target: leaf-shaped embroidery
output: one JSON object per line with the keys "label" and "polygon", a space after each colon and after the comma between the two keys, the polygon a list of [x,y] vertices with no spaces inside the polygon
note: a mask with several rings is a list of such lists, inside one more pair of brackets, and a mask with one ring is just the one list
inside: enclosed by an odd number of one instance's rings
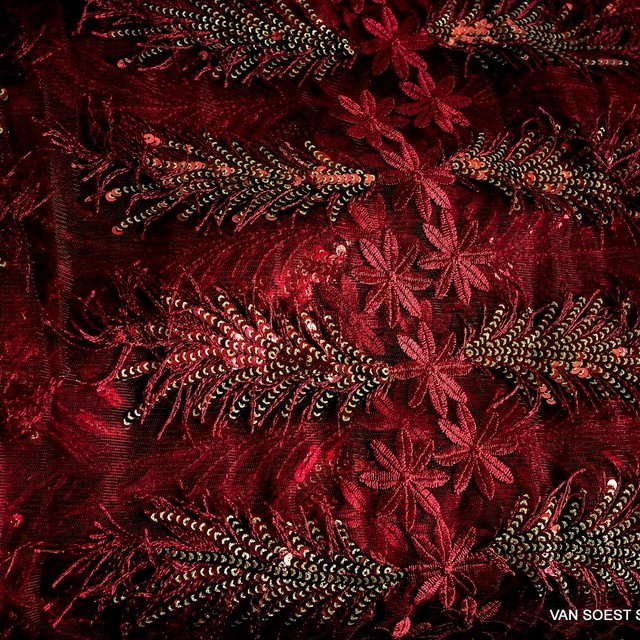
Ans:
{"label": "leaf-shaped embroidery", "polygon": [[[145,133],[143,145],[128,144],[127,150],[106,148],[105,155],[80,149],[63,134],[54,134],[54,142],[71,151],[77,160],[75,165],[85,170],[88,177],[98,177],[100,191],[109,203],[123,198],[128,201],[125,216],[112,230],[118,236],[132,226],[146,224],[168,213],[174,213],[182,222],[194,217],[200,218],[199,229],[231,219],[238,230],[262,217],[272,220],[285,213],[305,214],[314,206],[324,202],[329,216],[333,220],[347,207],[348,203],[366,191],[375,182],[375,176],[334,161],[310,143],[306,143],[304,152],[298,152],[284,142],[276,150],[265,147],[246,146],[237,141],[223,142],[206,133],[200,139],[189,142],[160,137],[153,133]],[[115,146],[107,139],[106,146]]]}
{"label": "leaf-shaped embroidery", "polygon": [[[84,335],[96,343],[122,345],[123,349],[117,369],[117,377],[122,380],[140,377],[147,377],[143,403],[124,418],[125,426],[144,419],[157,404],[170,394],[175,397],[169,420],[181,409],[185,421],[192,415],[200,416],[203,422],[211,406],[217,407],[216,427],[227,413],[233,419],[247,411],[252,428],[259,427],[278,409],[288,418],[293,408],[302,404],[307,406],[307,416],[316,416],[334,400],[340,400],[339,415],[342,422],[348,422],[358,404],[385,385],[391,375],[388,366],[369,357],[344,339],[330,315],[317,318],[307,311],[300,311],[294,318],[275,310],[269,318],[252,304],[242,305],[235,302],[222,290],[216,290],[209,295],[184,291],[180,293],[140,291],[124,292],[125,316],[113,321],[98,335]],[[131,297],[150,296],[154,303],[150,310],[143,310]]]}
{"label": "leaf-shaped embroidery", "polygon": [[29,168],[29,154],[23,158],[13,167],[0,173],[0,268],[7,267],[17,246],[21,246],[21,237],[16,237],[14,231],[21,221],[30,216],[46,202],[48,196],[43,196],[43,191],[41,187],[36,181],[35,172]]}
{"label": "leaf-shaped embroidery", "polygon": [[111,599],[128,610],[127,618],[142,627],[159,625],[168,631],[177,625],[202,626],[209,632],[246,621],[260,627],[274,620],[282,624],[301,624],[313,620],[315,625],[352,626],[404,578],[403,572],[390,565],[377,562],[355,544],[340,521],[328,521],[325,533],[312,520],[304,519],[300,527],[273,514],[270,522],[249,514],[221,517],[199,509],[174,505],[158,498],[147,516],[155,524],[143,537],[130,534],[113,523],[92,536],[92,541],[83,548],[83,558],[68,571],[85,576],[81,597],[95,599],[104,605]]}
{"label": "leaf-shaped embroidery", "polygon": [[514,381],[526,394],[539,393],[550,405],[569,397],[576,398],[580,389],[591,388],[602,396],[616,395],[628,403],[635,404],[638,396],[638,374],[640,370],[640,329],[631,325],[628,316],[631,306],[626,302],[618,310],[609,308],[600,294],[588,299],[583,297],[567,298],[563,306],[553,302],[547,309],[535,314],[530,308],[520,312],[514,308],[509,310],[505,305],[498,306],[492,317],[475,337],[470,338],[464,348],[466,358],[477,365],[501,372]]}
{"label": "leaf-shaped embroidery", "polygon": [[[631,2],[619,0],[609,3],[601,13],[577,19],[573,15],[579,6],[568,3],[560,5],[544,0],[536,2],[513,0],[499,2],[495,0],[448,0],[439,11],[437,16],[424,30],[445,47],[460,50],[476,56],[532,67],[558,63],[585,68],[594,67],[625,67],[638,62],[639,52],[637,37],[629,26],[633,23],[632,12],[637,9]],[[562,7],[558,12],[556,6]]]}
{"label": "leaf-shaped embroidery", "polygon": [[561,130],[556,126],[555,134],[547,135],[538,130],[527,130],[520,139],[515,141],[508,135],[499,136],[489,142],[481,132],[472,145],[451,158],[450,165],[453,172],[464,179],[486,182],[499,188],[514,199],[513,209],[519,210],[525,205],[524,196],[531,198],[536,205],[555,211],[571,214],[578,219],[587,218],[607,223],[619,217],[637,218],[640,214],[640,164],[640,139],[636,133],[627,135],[617,131],[607,133],[604,127],[595,134],[593,142],[585,143],[577,139],[575,132]]}
{"label": "leaf-shaped embroidery", "polygon": [[142,68],[155,68],[169,64],[174,57],[199,69],[199,75],[207,74],[216,79],[224,77],[226,81],[250,81],[256,77],[268,80],[288,76],[302,81],[308,77],[320,79],[340,67],[350,64],[355,54],[348,42],[326,26],[305,0],[249,3],[239,0],[182,0],[132,3],[124,0],[90,0],[84,17],[100,22],[95,34],[108,38],[135,40],[139,51],[119,61],[118,66],[123,68],[132,65]]}
{"label": "leaf-shaped embroidery", "polygon": [[586,490],[576,495],[569,482],[562,486],[538,508],[532,506],[529,496],[523,496],[505,529],[488,548],[489,553],[502,559],[513,571],[526,575],[532,582],[541,597],[552,590],[554,582],[566,599],[578,590],[591,595],[597,604],[605,601],[608,592],[620,594],[629,605],[640,589],[640,582],[637,569],[640,559],[638,524],[640,520],[637,488],[631,484],[619,488],[616,480],[610,479],[599,502],[588,508]]}
{"label": "leaf-shaped embroidery", "polygon": [[[7,14],[3,18],[4,30],[2,34],[3,40],[0,49],[0,103],[9,100],[10,92],[7,87],[17,76],[23,74],[25,63],[29,62],[33,63],[43,59],[46,55],[38,59],[28,59],[46,31],[46,27],[42,27],[38,33],[30,33],[26,26],[22,26],[23,31],[17,31],[16,25],[11,25],[12,22]],[[5,132],[0,126],[0,136]],[[13,34],[8,34],[11,29]]]}

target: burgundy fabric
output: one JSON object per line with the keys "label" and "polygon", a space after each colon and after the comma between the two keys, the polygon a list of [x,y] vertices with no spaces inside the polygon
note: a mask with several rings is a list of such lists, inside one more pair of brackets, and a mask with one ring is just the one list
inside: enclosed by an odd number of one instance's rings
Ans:
{"label": "burgundy fabric", "polygon": [[[619,496],[627,484],[638,485],[640,339],[636,327],[640,289],[637,215],[640,211],[639,2],[584,1],[568,10],[567,29],[583,23],[592,52],[552,54],[542,46],[481,46],[429,28],[438,20],[452,23],[466,13],[539,14],[536,24],[562,25],[562,2],[442,2],[434,0],[310,0],[309,7],[353,49],[323,75],[214,77],[198,46],[168,54],[160,65],[117,62],[134,54],[142,39],[104,37],[130,5],[129,27],[147,19],[136,2],[3,1],[0,12],[0,209],[0,401],[0,638],[228,637],[489,638],[632,638],[635,622],[556,622],[550,608],[638,607],[638,596],[617,575],[613,588],[585,568],[591,594],[573,576],[563,591],[542,558],[530,560],[536,574],[548,578],[543,597],[496,545],[523,495],[529,496],[529,516],[536,519],[556,495],[546,526],[553,532],[570,496],[585,491],[583,520],[605,495]],[[329,538],[317,553],[336,558],[340,527],[368,555],[400,576],[351,627],[338,614],[287,625],[258,606],[253,620],[234,627],[212,595],[197,611],[179,609],[140,629],[137,625],[155,606],[166,606],[172,587],[151,588],[150,573],[163,579],[188,568],[156,551],[165,547],[206,551],[210,542],[148,518],[156,510],[173,509],[226,531],[225,517],[261,517],[284,547],[293,549],[285,521],[302,531],[312,519]],[[214,402],[202,419],[192,416],[200,387],[170,363],[170,355],[187,349],[173,331],[212,331],[203,319],[172,307],[178,298],[224,319],[223,293],[250,326],[256,326],[251,304],[285,344],[297,329],[308,346],[358,350],[366,361],[358,371],[373,385],[348,412],[345,408],[358,381],[340,387],[356,369],[328,365],[329,356],[303,361],[291,350],[281,357],[284,382],[302,369],[306,381],[327,375],[283,417],[284,399],[264,421],[253,421],[250,405],[229,419],[240,390],[256,394],[271,383],[251,378]],[[228,148],[238,142],[250,157],[272,163],[263,146],[302,178],[290,207],[273,195],[246,221],[231,218],[254,205],[244,200],[217,224],[221,196],[182,222],[178,215],[193,202],[170,181],[181,171],[146,162],[200,162],[197,150],[210,150],[204,132]],[[575,338],[559,356],[550,341],[534,353],[523,343],[555,302],[558,306],[551,324],[588,316],[593,358]],[[532,161],[520,174],[485,160],[503,140],[512,154],[532,130],[538,138],[521,157]],[[337,190],[311,201],[326,167],[304,144],[308,143],[343,166]],[[117,228],[121,221],[172,194],[178,199],[146,224]],[[505,335],[516,360],[472,350],[485,328],[488,340]],[[117,378],[118,371],[147,360],[159,363],[161,375]],[[155,181],[156,194],[114,197],[112,189]],[[308,411],[324,388],[336,392],[319,417]],[[620,517],[636,532],[634,492]],[[189,1],[158,0],[160,5],[192,10]],[[266,2],[244,4],[263,21]],[[632,536],[623,544],[640,560],[640,545]],[[145,400],[142,421],[125,417]],[[304,21],[309,17],[294,1],[286,4]],[[481,132],[486,143],[464,156]],[[341,339],[327,337],[333,322]],[[170,327],[164,337],[149,326]],[[491,323],[502,304],[504,320]]]}

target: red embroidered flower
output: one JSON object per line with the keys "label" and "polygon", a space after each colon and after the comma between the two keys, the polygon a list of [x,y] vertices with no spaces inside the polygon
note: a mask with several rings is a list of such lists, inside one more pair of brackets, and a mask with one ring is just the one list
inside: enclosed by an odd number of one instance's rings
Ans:
{"label": "red embroidered flower", "polygon": [[424,578],[424,582],[418,590],[414,600],[419,603],[429,600],[437,595],[443,606],[448,609],[452,607],[458,595],[473,593],[475,589],[474,583],[469,576],[469,568],[481,561],[470,556],[470,552],[475,541],[475,528],[468,528],[466,533],[452,542],[450,531],[443,521],[438,521],[434,531],[435,544],[430,541],[427,536],[420,534],[413,536],[413,543],[418,554],[424,562],[420,564],[409,567],[408,571],[417,573]]}
{"label": "red embroidered flower", "polygon": [[373,95],[365,89],[361,95],[359,103],[344,95],[338,97],[340,103],[347,113],[339,116],[341,120],[353,124],[347,130],[348,136],[358,139],[364,139],[375,148],[382,145],[382,136],[392,139],[398,139],[398,135],[394,128],[407,122],[404,117],[391,115],[395,107],[395,101],[391,98],[385,98],[377,102]]}
{"label": "red embroidered flower", "polygon": [[446,77],[436,83],[423,68],[418,71],[417,83],[404,82],[400,84],[402,91],[415,102],[399,106],[397,110],[404,115],[415,116],[414,124],[418,127],[427,128],[433,120],[439,128],[452,134],[455,124],[464,127],[469,127],[469,121],[458,109],[468,107],[471,103],[471,99],[465,96],[453,94],[455,80],[452,75]]}
{"label": "red embroidered flower", "polygon": [[426,36],[416,32],[415,20],[409,16],[400,26],[392,11],[388,7],[384,7],[382,13],[382,23],[369,18],[363,20],[364,28],[375,37],[363,45],[363,52],[375,55],[372,66],[373,75],[379,75],[391,65],[398,76],[404,80],[409,76],[409,64],[419,68],[424,66],[424,61],[414,51],[427,48],[429,40]]}
{"label": "red embroidered flower", "polygon": [[380,153],[384,159],[392,168],[384,171],[378,176],[381,184],[399,185],[394,195],[394,207],[403,208],[413,199],[419,212],[426,221],[430,220],[433,208],[432,202],[443,208],[450,208],[450,200],[441,186],[452,184],[454,179],[448,166],[436,165],[435,160],[435,153],[426,154],[421,158],[413,147],[402,141],[400,155],[387,147],[380,148]]}
{"label": "red embroidered flower", "polygon": [[447,414],[447,397],[459,403],[466,403],[468,397],[454,377],[466,375],[472,368],[456,354],[455,336],[450,334],[441,349],[437,350],[432,332],[426,323],[421,322],[418,327],[418,342],[406,335],[398,335],[398,341],[404,353],[412,359],[412,363],[402,363],[395,368],[394,377],[402,379],[414,379],[410,392],[409,406],[416,407],[422,403],[427,392],[436,411],[443,417]]}
{"label": "red embroidered flower", "polygon": [[457,405],[457,424],[445,419],[439,421],[440,428],[454,446],[438,453],[435,457],[439,464],[446,466],[457,466],[454,475],[454,491],[459,494],[467,488],[472,476],[482,495],[489,499],[493,499],[496,481],[508,484],[513,483],[513,475],[508,466],[496,456],[510,454],[516,449],[516,445],[505,438],[505,434],[499,431],[500,423],[495,412],[489,415],[479,434],[474,420],[469,410],[463,405]]}
{"label": "red embroidered flower", "polygon": [[378,502],[377,512],[380,517],[387,517],[400,510],[402,524],[409,530],[414,526],[418,504],[426,512],[437,516],[441,508],[429,489],[441,486],[447,482],[449,476],[441,470],[426,469],[433,453],[433,443],[429,442],[418,452],[414,452],[414,445],[405,429],[397,431],[395,445],[396,453],[393,453],[382,441],[374,440],[371,444],[372,453],[381,470],[377,469],[360,473],[359,480],[369,488],[390,492]]}
{"label": "red embroidered flower", "polygon": [[472,287],[484,291],[489,290],[489,283],[486,277],[476,265],[484,265],[489,263],[493,255],[490,251],[476,249],[477,225],[475,221],[468,229],[462,239],[458,239],[458,235],[451,211],[444,208],[441,217],[441,229],[426,223],[423,226],[426,237],[438,250],[422,256],[418,263],[420,267],[426,270],[440,270],[441,272],[435,282],[435,294],[437,298],[443,298],[453,285],[457,296],[466,305],[470,303]]}
{"label": "red embroidered flower", "polygon": [[415,247],[403,251],[401,256],[396,236],[388,229],[384,235],[382,251],[368,240],[364,239],[359,243],[362,254],[366,263],[354,269],[353,274],[357,281],[372,287],[366,295],[365,308],[366,313],[372,313],[382,306],[388,326],[393,327],[399,323],[401,307],[414,317],[421,316],[421,306],[412,291],[426,289],[431,283],[430,279],[413,271],[412,267],[417,254]]}

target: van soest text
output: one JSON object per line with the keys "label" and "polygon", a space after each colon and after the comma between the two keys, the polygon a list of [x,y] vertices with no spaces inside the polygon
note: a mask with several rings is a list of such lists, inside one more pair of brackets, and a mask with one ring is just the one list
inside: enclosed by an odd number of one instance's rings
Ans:
{"label": "van soest text", "polygon": [[586,609],[582,610],[568,609],[550,609],[549,612],[553,621],[576,621],[580,620],[588,622],[590,621],[594,622],[609,621],[613,622],[630,621],[635,620],[640,622],[640,609]]}

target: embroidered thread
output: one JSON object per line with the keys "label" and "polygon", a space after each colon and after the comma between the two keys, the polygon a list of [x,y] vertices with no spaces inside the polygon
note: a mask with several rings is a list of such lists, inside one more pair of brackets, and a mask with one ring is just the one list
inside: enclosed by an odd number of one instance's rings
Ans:
{"label": "embroidered thread", "polygon": [[[155,309],[150,313],[129,312],[129,317],[97,336],[84,335],[95,342],[105,342],[124,346],[116,377],[121,380],[143,377],[147,378],[143,402],[125,417],[125,427],[144,419],[156,405],[169,395],[174,395],[173,408],[167,422],[182,408],[184,422],[191,414],[204,420],[211,407],[217,404],[217,417],[214,422],[214,431],[226,414],[232,420],[247,412],[252,429],[259,427],[279,408],[287,420],[295,406],[306,404],[306,418],[319,416],[333,401],[340,400],[338,415],[343,423],[349,422],[356,407],[390,380],[389,366],[370,357],[344,340],[330,315],[317,318],[307,311],[300,311],[295,318],[276,312],[269,318],[252,304],[241,307],[220,289],[209,297],[202,294],[180,296],[161,292],[156,298]],[[147,360],[131,356],[132,351],[139,348],[147,349],[151,355]]]}
{"label": "embroidered thread", "polygon": [[607,224],[617,217],[626,215],[634,219],[640,215],[640,204],[637,197],[640,193],[638,162],[640,144],[637,134],[623,138],[618,131],[608,135],[605,127],[598,129],[594,143],[580,144],[581,150],[571,151],[576,137],[575,131],[563,131],[555,125],[555,135],[545,135],[535,130],[526,131],[515,143],[508,134],[489,141],[480,133],[473,144],[451,158],[450,167],[455,174],[462,178],[489,183],[499,188],[513,199],[513,209],[520,210],[525,204],[523,196],[530,196],[535,204],[549,208],[553,211],[570,213],[577,219],[588,218]]}
{"label": "embroidered thread", "polygon": [[367,239],[362,239],[359,244],[364,261],[353,270],[353,276],[358,282],[369,286],[365,300],[364,311],[370,314],[382,307],[387,326],[394,327],[400,323],[402,308],[412,316],[419,317],[422,311],[420,304],[413,292],[426,289],[431,283],[430,278],[412,269],[418,253],[416,246],[401,251],[397,239],[391,231],[387,230],[383,236],[381,249]]}
{"label": "embroidered thread", "polygon": [[[161,525],[168,533],[136,539],[122,531],[103,530],[93,536],[93,552],[99,559],[87,577],[85,592],[88,597],[94,591],[104,600],[105,591],[113,593],[113,602],[131,607],[137,617],[137,624],[142,627],[161,622],[166,625],[172,620],[195,620],[197,625],[217,626],[229,618],[237,624],[247,621],[262,625],[274,619],[290,626],[312,617],[321,624],[352,626],[379,600],[400,583],[405,574],[391,565],[377,562],[355,544],[339,519],[330,521],[324,534],[315,522],[305,518],[299,527],[274,515],[269,526],[261,517],[246,515],[230,515],[224,518],[175,506],[163,500],[156,500],[156,509],[147,514],[150,520]],[[119,565],[125,557],[129,569],[125,576],[120,572]]]}
{"label": "embroidered thread", "polygon": [[302,81],[309,77],[319,80],[340,67],[349,65],[355,54],[348,41],[328,28],[305,0],[298,0],[294,3],[278,0],[268,3],[246,3],[240,0],[184,0],[172,6],[165,1],[132,3],[119,0],[91,0],[83,17],[106,21],[107,26],[95,31],[96,35],[113,39],[133,39],[141,51],[119,61],[118,66],[122,68],[133,65],[143,68],[166,66],[174,57],[185,54],[191,65],[199,68],[198,75],[208,74],[215,79],[224,77],[225,82],[234,81],[250,82],[255,77],[269,80],[286,76]]}
{"label": "embroidered thread", "polygon": [[567,298],[562,306],[554,302],[545,310],[536,314],[531,308],[522,312],[499,305],[491,318],[477,336],[469,339],[464,347],[464,354],[468,360],[480,366],[499,371],[515,382],[527,395],[538,394],[549,404],[576,398],[580,389],[591,388],[601,396],[617,395],[627,403],[636,404],[638,392],[638,373],[640,369],[640,353],[638,349],[640,329],[629,324],[630,303],[624,303],[619,310],[608,309],[602,296],[596,295],[588,299],[583,297]]}
{"label": "embroidered thread", "polygon": [[122,157],[88,158],[86,162],[80,157],[77,166],[85,167],[91,176],[98,176],[101,188],[107,201],[112,203],[122,198],[128,200],[125,217],[113,227],[113,234],[120,235],[133,226],[148,223],[169,212],[176,214],[179,220],[186,221],[193,217],[201,218],[197,228],[206,230],[211,223],[219,225],[230,217],[238,230],[263,216],[272,220],[285,213],[304,215],[317,204],[325,203],[330,220],[335,220],[351,201],[364,193],[375,181],[375,176],[358,169],[353,169],[334,161],[308,141],[302,154],[285,143],[276,151],[263,147],[254,148],[245,146],[237,141],[225,143],[206,133],[194,144],[159,137],[152,133],[145,133],[143,148],[136,149],[130,158]]}
{"label": "embroidered thread", "polygon": [[515,451],[517,444],[507,437],[501,427],[500,419],[496,413],[490,413],[479,430],[472,415],[464,405],[458,404],[456,408],[457,422],[444,419],[439,420],[439,427],[452,445],[436,453],[435,459],[439,465],[454,467],[453,486],[455,493],[460,494],[467,490],[472,478],[483,496],[493,500],[496,482],[511,484],[514,480],[513,474],[509,466],[500,458]]}
{"label": "embroidered thread", "polygon": [[489,282],[480,267],[490,264],[494,256],[493,252],[486,249],[481,249],[477,241],[478,231],[477,221],[472,222],[460,239],[451,210],[443,209],[441,214],[440,228],[427,223],[423,224],[424,233],[436,250],[421,255],[418,261],[419,268],[426,270],[434,270],[440,272],[434,283],[434,291],[436,298],[444,298],[452,287],[457,297],[467,306],[470,302],[473,288],[483,291],[489,291]]}
{"label": "embroidered thread", "polygon": [[412,537],[413,544],[421,560],[419,564],[407,568],[407,572],[415,575],[423,581],[415,596],[415,602],[420,603],[433,599],[437,595],[443,607],[450,610],[460,593],[466,595],[475,592],[475,585],[470,576],[472,568],[485,562],[480,556],[472,552],[476,537],[475,527],[469,528],[455,539],[444,521],[439,520],[434,529],[434,541],[421,534]]}
{"label": "embroidered thread", "polygon": [[409,389],[409,406],[414,408],[419,406],[428,394],[432,405],[440,416],[446,416],[448,411],[448,399],[461,403],[466,403],[467,395],[456,379],[469,373],[471,366],[456,347],[456,337],[452,332],[437,349],[433,333],[426,322],[419,322],[416,339],[404,334],[398,335],[398,343],[402,350],[412,361],[397,364],[392,373],[395,378],[412,380]]}
{"label": "embroidered thread", "polygon": [[531,506],[529,495],[522,497],[507,527],[489,547],[489,553],[504,560],[511,569],[528,577],[541,597],[551,590],[553,582],[567,599],[576,589],[591,594],[599,603],[608,592],[617,592],[628,602],[640,592],[637,570],[639,558],[637,541],[640,537],[636,487],[632,483],[620,488],[616,480],[610,478],[600,501],[590,509],[586,508],[587,491],[582,491],[580,495],[570,495],[570,483],[562,487],[537,510]]}
{"label": "embroidered thread", "polygon": [[600,13],[578,21],[573,18],[574,6],[567,2],[555,16],[551,2],[512,1],[502,2],[482,0],[474,0],[471,4],[458,0],[449,0],[438,17],[426,26],[426,31],[445,47],[466,52],[478,57],[535,67],[545,64],[561,63],[581,67],[627,67],[638,60],[638,44],[632,37],[633,32],[625,22],[625,17],[629,18],[627,9],[634,10],[623,0],[614,0]]}

